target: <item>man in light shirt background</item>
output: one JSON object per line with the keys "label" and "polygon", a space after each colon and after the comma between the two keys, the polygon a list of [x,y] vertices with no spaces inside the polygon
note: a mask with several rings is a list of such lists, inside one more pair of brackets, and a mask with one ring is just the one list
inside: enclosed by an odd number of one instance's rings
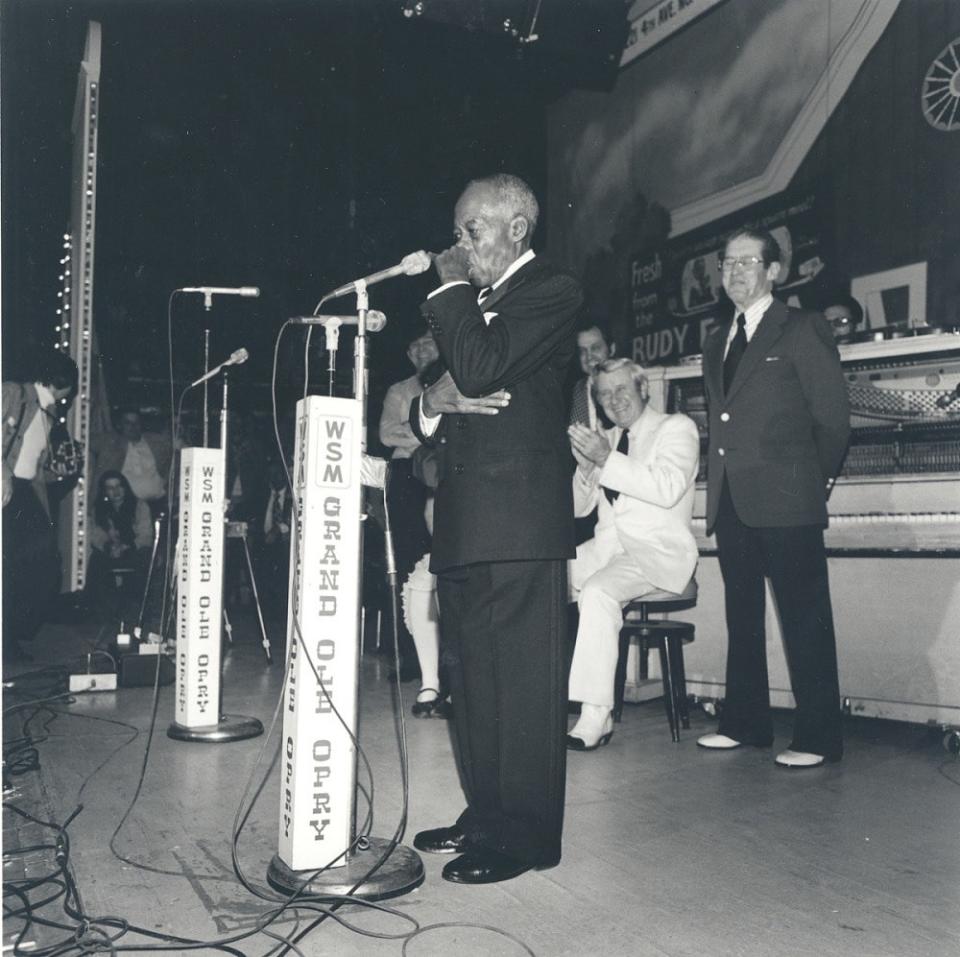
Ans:
{"label": "man in light shirt background", "polygon": [[[409,416],[412,400],[424,390],[419,376],[440,357],[432,332],[421,320],[413,329],[408,340],[406,355],[414,369],[414,374],[390,386],[385,396],[379,424],[379,437],[382,444],[390,449],[390,476],[387,491],[387,498],[399,582],[403,582],[423,555],[428,551],[430,538],[424,518],[427,489],[414,475],[412,469],[412,455],[421,444],[410,425]],[[400,663],[399,680],[415,680],[421,674],[413,640],[404,622],[400,620],[397,624],[399,640]]]}
{"label": "man in light shirt background", "polygon": [[167,494],[167,481],[172,455],[172,447],[169,435],[162,432],[148,432],[144,430],[140,412],[137,408],[128,407],[120,409],[117,423],[117,432],[105,436],[99,448],[95,450],[94,471],[97,476],[108,470],[120,471],[128,481],[137,499],[145,501],[150,507],[153,518],[165,510]]}
{"label": "man in light shirt background", "polygon": [[56,417],[56,405],[75,393],[78,377],[77,365],[67,354],[52,349],[38,359],[32,381],[2,383],[3,440],[3,520],[2,524],[3,590],[3,656],[5,662],[31,660],[25,646],[35,637],[59,585],[60,567],[54,528],[47,496],[44,470],[51,460],[50,432]]}

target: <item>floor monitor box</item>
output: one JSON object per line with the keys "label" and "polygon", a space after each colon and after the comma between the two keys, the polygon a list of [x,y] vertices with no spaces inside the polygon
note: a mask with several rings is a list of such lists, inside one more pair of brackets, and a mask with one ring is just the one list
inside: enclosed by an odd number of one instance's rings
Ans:
{"label": "floor monitor box", "polygon": [[[152,686],[155,680],[158,656],[153,654],[141,654],[134,650],[133,652],[121,654],[118,659],[119,666],[118,671],[119,677],[118,684],[122,687],[135,687]],[[159,659],[159,685],[170,685],[175,679],[175,668],[173,660],[166,655],[160,654]]]}

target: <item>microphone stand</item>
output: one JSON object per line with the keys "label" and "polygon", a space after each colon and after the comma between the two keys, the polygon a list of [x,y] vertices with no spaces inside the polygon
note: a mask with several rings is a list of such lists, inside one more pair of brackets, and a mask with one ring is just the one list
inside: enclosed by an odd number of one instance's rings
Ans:
{"label": "microphone stand", "polygon": [[[347,894],[370,900],[382,900],[406,894],[418,887],[424,880],[423,864],[417,852],[399,842],[399,838],[391,840],[370,836],[358,839],[357,822],[357,802],[354,795],[351,810],[351,843],[345,855],[345,865],[333,868],[325,867],[317,871],[294,871],[276,854],[268,867],[268,883],[285,894],[302,894],[309,897]],[[366,279],[355,283],[358,321],[354,350],[354,399],[360,403],[360,438],[361,454],[366,455],[367,376],[366,327],[369,302]],[[334,354],[337,348],[340,322],[326,323],[327,347],[331,354],[330,395],[333,395]],[[393,588],[394,604],[393,615],[395,630],[398,612],[396,574],[390,535],[387,529],[386,561]],[[360,534],[357,572],[360,585],[360,605],[362,610],[363,538]],[[356,792],[359,748],[353,748],[352,778]],[[362,613],[356,638],[361,644],[358,660],[362,657]],[[359,698],[359,674],[355,674],[354,697]],[[361,512],[361,522],[368,520],[368,515]],[[354,707],[354,713],[359,715],[359,707]]]}
{"label": "microphone stand", "polygon": [[[209,418],[208,402],[209,386],[209,380],[205,380],[203,384],[203,447],[209,447],[209,432],[208,428]],[[209,327],[204,330],[204,350],[203,373],[205,377],[208,373],[209,369],[210,341],[210,329]],[[209,304],[206,309],[209,311]]]}
{"label": "microphone stand", "polygon": [[368,382],[366,364],[367,360],[366,345],[366,324],[369,305],[369,300],[366,280],[359,280],[356,284],[356,295],[358,322],[354,348],[354,396],[360,403],[360,420],[365,428],[361,434],[361,452],[366,453],[367,390]]}
{"label": "microphone stand", "polygon": [[[193,742],[220,743],[248,739],[262,734],[264,729],[259,719],[253,717],[224,714],[222,708],[223,685],[222,676],[222,655],[220,662],[219,700],[217,702],[218,723],[199,727],[188,727],[175,721],[168,727],[167,734],[170,739]],[[224,368],[223,377],[223,392],[221,416],[220,447],[223,453],[223,470],[224,484],[221,490],[221,510],[220,521],[225,521],[227,501],[226,492],[226,467],[228,451],[228,408],[229,372]],[[220,554],[221,567],[225,557],[225,545]],[[221,600],[224,620],[229,624],[225,609]]]}

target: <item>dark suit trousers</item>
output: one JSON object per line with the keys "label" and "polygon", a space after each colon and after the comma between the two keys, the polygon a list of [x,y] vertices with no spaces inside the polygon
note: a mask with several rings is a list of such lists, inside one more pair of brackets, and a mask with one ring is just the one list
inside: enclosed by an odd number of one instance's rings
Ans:
{"label": "dark suit trousers", "polygon": [[566,699],[564,677],[567,587],[565,560],[480,563],[448,570],[437,577],[445,659],[448,663],[459,766],[468,806],[458,820],[471,844],[492,849],[535,865],[552,865],[560,860],[565,784]]}
{"label": "dark suit trousers", "polygon": [[740,522],[724,481],[716,525],[719,560],[724,583],[729,646],[726,675],[726,693],[719,731],[735,740],[754,745],[769,745],[774,737],[769,702],[764,620],[765,604],[764,576],[769,575],[778,610],[796,708],[792,749],[822,755],[833,761],[842,756],[841,713],[835,638],[822,529],[818,526],[751,528]]}
{"label": "dark suit trousers", "polygon": [[48,614],[58,589],[61,572],[53,524],[40,502],[31,482],[14,477],[12,499],[3,510],[2,554],[3,560],[3,638],[5,647],[12,649],[19,643],[32,640]]}

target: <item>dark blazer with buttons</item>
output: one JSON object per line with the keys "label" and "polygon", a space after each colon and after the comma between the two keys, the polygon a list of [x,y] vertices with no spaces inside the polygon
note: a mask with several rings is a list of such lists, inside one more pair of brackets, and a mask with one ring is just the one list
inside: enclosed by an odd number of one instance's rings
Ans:
{"label": "dark blazer with buttons", "polygon": [[436,492],[431,567],[434,572],[477,562],[570,558],[574,555],[573,512],[563,379],[574,349],[574,324],[583,297],[578,281],[536,257],[515,272],[478,307],[476,289],[466,284],[454,285],[427,300],[421,308],[457,387],[467,396],[481,396],[504,388],[512,395],[509,405],[494,416],[445,414],[434,437],[424,439],[419,430],[419,397],[414,399],[409,420],[417,435],[439,448],[439,484]]}
{"label": "dark blazer with buttons", "polygon": [[728,394],[723,390],[723,358],[732,319],[708,333],[703,349],[703,374],[709,414],[707,528],[710,533],[715,523],[724,477],[739,519],[751,528],[827,524],[826,484],[840,469],[850,433],[848,394],[832,332],[821,314],[793,309],[774,299],[755,331],[740,362]]}

